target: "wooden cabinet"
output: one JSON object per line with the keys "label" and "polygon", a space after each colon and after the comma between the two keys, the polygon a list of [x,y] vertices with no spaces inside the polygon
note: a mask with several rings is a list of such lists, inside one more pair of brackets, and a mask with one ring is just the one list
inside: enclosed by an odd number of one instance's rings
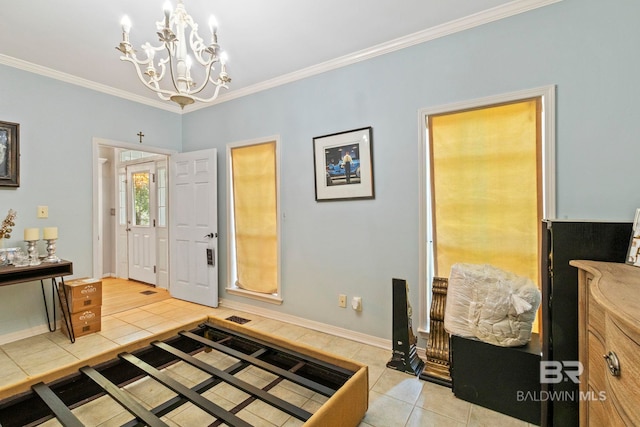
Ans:
{"label": "wooden cabinet", "polygon": [[624,264],[592,261],[573,261],[569,263],[579,269],[578,289],[579,301],[579,358],[584,370],[580,377],[580,391],[579,398],[581,426],[635,426],[640,425],[640,344],[640,268]]}

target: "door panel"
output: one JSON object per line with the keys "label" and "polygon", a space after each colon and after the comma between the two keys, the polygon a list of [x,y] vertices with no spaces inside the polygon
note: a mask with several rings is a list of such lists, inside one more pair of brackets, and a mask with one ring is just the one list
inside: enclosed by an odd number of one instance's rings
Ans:
{"label": "door panel", "polygon": [[213,307],[218,306],[217,229],[217,208],[216,149],[211,149],[172,155],[170,161],[170,236],[171,266],[169,270],[171,278],[170,291],[173,297]]}
{"label": "door panel", "polygon": [[127,167],[127,181],[129,186],[131,201],[130,206],[128,242],[129,254],[129,278],[154,285],[156,284],[156,264],[155,195],[155,164],[151,162]]}

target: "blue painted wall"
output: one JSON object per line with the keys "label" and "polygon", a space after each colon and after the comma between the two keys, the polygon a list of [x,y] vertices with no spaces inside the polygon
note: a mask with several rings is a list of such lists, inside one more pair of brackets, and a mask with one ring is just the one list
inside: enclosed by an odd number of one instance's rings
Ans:
{"label": "blue painted wall", "polygon": [[[134,143],[138,141],[137,133],[142,130],[145,135],[145,143],[159,147],[181,151],[181,117],[175,114],[5,66],[0,66],[0,121],[20,123],[20,188],[0,188],[0,221],[4,218],[9,208],[16,210],[18,214],[12,238],[4,244],[8,247],[23,246],[23,229],[32,227],[58,226],[60,238],[57,243],[58,254],[73,261],[75,277],[92,277],[92,202],[93,198],[92,177],[92,138],[96,137]],[[43,325],[45,321],[40,283],[32,283],[0,287],[0,336]],[[36,216],[37,205],[49,206],[49,219],[39,219]],[[47,295],[51,288],[47,282]]]}
{"label": "blue painted wall", "polygon": [[[414,311],[418,306],[418,150],[419,144],[418,111],[423,108],[555,84],[557,88],[557,218],[631,220],[636,207],[640,206],[640,193],[633,175],[640,153],[637,132],[640,115],[640,54],[638,50],[640,1],[620,0],[613,4],[594,0],[568,0],[546,7],[243,98],[187,114],[183,122],[183,148],[187,151],[216,146],[219,150],[219,201],[226,200],[225,143],[278,134],[281,138],[282,249],[282,306],[242,301],[387,339],[391,336],[391,277],[408,279]],[[376,200],[323,203],[314,202],[312,137],[372,125]],[[240,297],[226,294],[226,211],[220,209],[221,297],[241,301]],[[337,295],[363,296],[363,312],[337,308]]]}

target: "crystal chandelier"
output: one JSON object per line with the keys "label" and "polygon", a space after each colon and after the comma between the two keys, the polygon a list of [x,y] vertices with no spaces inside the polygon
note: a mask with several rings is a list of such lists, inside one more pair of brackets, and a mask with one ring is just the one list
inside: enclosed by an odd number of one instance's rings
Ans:
{"label": "crystal chandelier", "polygon": [[[146,87],[157,93],[161,99],[175,102],[182,107],[197,102],[210,102],[216,99],[221,88],[228,89],[227,83],[231,81],[225,69],[226,55],[220,49],[217,39],[217,22],[212,15],[209,20],[209,29],[211,33],[211,42],[207,45],[198,34],[198,26],[184,8],[183,1],[180,0],[174,12],[169,1],[164,6],[164,20],[156,23],[160,44],[154,47],[148,42],[141,46],[146,55],[146,59],[138,59],[129,39],[131,23],[128,17],[124,16],[121,22],[123,34],[123,40],[116,48],[122,53],[121,60],[131,62],[135,67],[138,77]],[[194,60],[203,68],[204,77],[199,85],[191,77]],[[220,73],[214,77],[214,64],[220,61]],[[166,57],[156,60],[156,53],[166,50]],[[184,36],[190,27],[189,44]],[[171,84],[163,80],[169,73]],[[211,87],[210,82],[214,87],[206,90],[207,95],[197,95]],[[194,59],[187,53],[189,47]]]}

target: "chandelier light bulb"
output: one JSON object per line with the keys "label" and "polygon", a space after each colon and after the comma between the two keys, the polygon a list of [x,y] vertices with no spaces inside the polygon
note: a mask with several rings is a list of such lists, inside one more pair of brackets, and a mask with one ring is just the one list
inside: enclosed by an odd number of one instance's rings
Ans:
{"label": "chandelier light bulb", "polygon": [[218,23],[214,15],[210,15],[208,23],[209,23],[209,27],[212,34],[213,35],[215,35],[217,31]]}
{"label": "chandelier light bulb", "polygon": [[168,1],[164,3],[163,8],[165,19],[165,27],[168,28],[169,26],[170,16],[173,10],[171,3]]}
{"label": "chandelier light bulb", "polygon": [[121,22],[122,29],[124,33],[129,34],[129,33],[131,29],[131,22],[128,16],[126,15],[125,14],[122,18],[120,24]]}

